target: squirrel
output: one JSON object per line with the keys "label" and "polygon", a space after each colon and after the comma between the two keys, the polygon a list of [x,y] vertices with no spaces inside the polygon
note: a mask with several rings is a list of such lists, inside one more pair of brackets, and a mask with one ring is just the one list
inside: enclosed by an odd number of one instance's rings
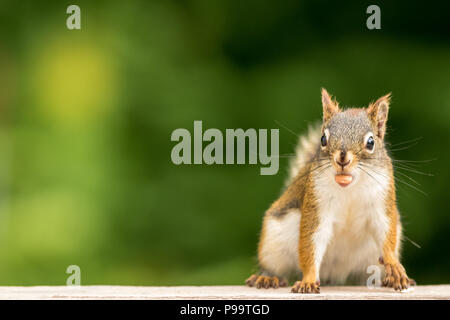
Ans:
{"label": "squirrel", "polygon": [[391,94],[387,94],[365,108],[355,108],[341,109],[338,103],[326,90],[322,88],[323,121],[321,125],[310,127],[308,134],[300,138],[295,157],[291,162],[289,179],[282,194],[265,213],[258,248],[259,273],[251,275],[246,281],[246,285],[258,288],[275,288],[287,286],[289,278],[302,276],[302,280],[294,283],[290,292],[299,293],[320,293],[320,282],[330,284],[342,284],[352,278],[358,283],[364,283],[367,267],[371,265],[383,266],[380,274],[385,277],[381,285],[403,291],[416,282],[408,277],[399,257],[402,237],[402,227],[396,201],[396,194],[392,161],[385,147],[386,124]]}

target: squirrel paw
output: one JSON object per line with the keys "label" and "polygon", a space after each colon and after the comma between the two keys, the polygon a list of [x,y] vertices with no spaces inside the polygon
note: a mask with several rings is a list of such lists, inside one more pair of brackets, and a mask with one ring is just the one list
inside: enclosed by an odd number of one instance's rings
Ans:
{"label": "squirrel paw", "polygon": [[251,287],[255,287],[259,289],[262,288],[268,289],[269,288],[276,288],[288,286],[286,281],[275,276],[253,275],[252,275],[246,280],[246,284]]}
{"label": "squirrel paw", "polygon": [[320,293],[320,284],[318,281],[314,282],[296,281],[291,290],[291,292],[296,293]]}
{"label": "squirrel paw", "polygon": [[387,287],[391,287],[399,291],[407,289],[411,286],[416,285],[415,281],[413,279],[409,279],[403,266],[399,263],[395,264],[385,264],[385,278],[383,282],[383,286]]}

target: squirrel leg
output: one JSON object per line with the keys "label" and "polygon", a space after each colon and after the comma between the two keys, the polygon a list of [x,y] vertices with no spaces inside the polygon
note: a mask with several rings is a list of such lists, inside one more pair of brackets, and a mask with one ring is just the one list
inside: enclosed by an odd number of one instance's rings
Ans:
{"label": "squirrel leg", "polygon": [[260,272],[249,277],[245,282],[249,286],[259,288],[273,288],[284,287],[288,285],[287,277],[295,273],[299,272],[297,262],[297,251],[300,219],[299,202],[295,192],[285,192],[266,212],[263,220],[263,224],[258,247],[258,259]]}
{"label": "squirrel leg", "polygon": [[390,221],[389,229],[383,247],[383,255],[378,261],[385,266],[385,278],[383,282],[383,286],[390,287],[400,291],[408,288],[412,285],[415,285],[415,281],[407,276],[405,269],[398,259],[397,251],[396,249],[398,245],[398,232],[401,232],[398,227],[399,219],[399,215],[396,208],[392,206],[392,210],[388,210],[388,214]]}
{"label": "squirrel leg", "polygon": [[302,280],[296,282],[292,288],[291,292],[296,293],[320,293],[320,285],[319,274],[321,262],[326,250],[329,241],[332,235],[332,219],[319,219],[319,212],[314,200],[306,196],[304,204],[302,208],[302,217],[300,225],[299,248],[299,265],[303,275]]}

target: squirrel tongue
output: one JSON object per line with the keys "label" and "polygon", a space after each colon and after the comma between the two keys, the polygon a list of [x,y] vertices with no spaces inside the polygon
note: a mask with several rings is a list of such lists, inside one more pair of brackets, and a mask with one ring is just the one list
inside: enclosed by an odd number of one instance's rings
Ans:
{"label": "squirrel tongue", "polygon": [[346,174],[339,174],[335,175],[335,180],[339,185],[343,187],[347,186],[351,183],[353,179],[352,175]]}

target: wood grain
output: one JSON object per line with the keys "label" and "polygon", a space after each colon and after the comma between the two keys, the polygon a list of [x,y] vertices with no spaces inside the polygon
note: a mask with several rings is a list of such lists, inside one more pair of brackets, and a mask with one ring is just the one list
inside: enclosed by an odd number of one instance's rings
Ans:
{"label": "wood grain", "polygon": [[0,287],[0,299],[153,299],[213,299],[217,300],[228,299],[297,299],[301,300],[312,299],[338,300],[343,299],[355,299],[362,300],[385,299],[393,300],[404,299],[427,299],[450,300],[450,285],[432,285],[428,286],[416,286],[411,292],[395,292],[391,289],[383,288],[368,289],[367,287],[354,287],[350,286],[340,287],[333,287],[321,286],[321,294],[296,294],[290,293],[290,287],[275,289],[258,289],[242,286],[189,286],[155,287],[109,286],[47,286],[25,287]]}

